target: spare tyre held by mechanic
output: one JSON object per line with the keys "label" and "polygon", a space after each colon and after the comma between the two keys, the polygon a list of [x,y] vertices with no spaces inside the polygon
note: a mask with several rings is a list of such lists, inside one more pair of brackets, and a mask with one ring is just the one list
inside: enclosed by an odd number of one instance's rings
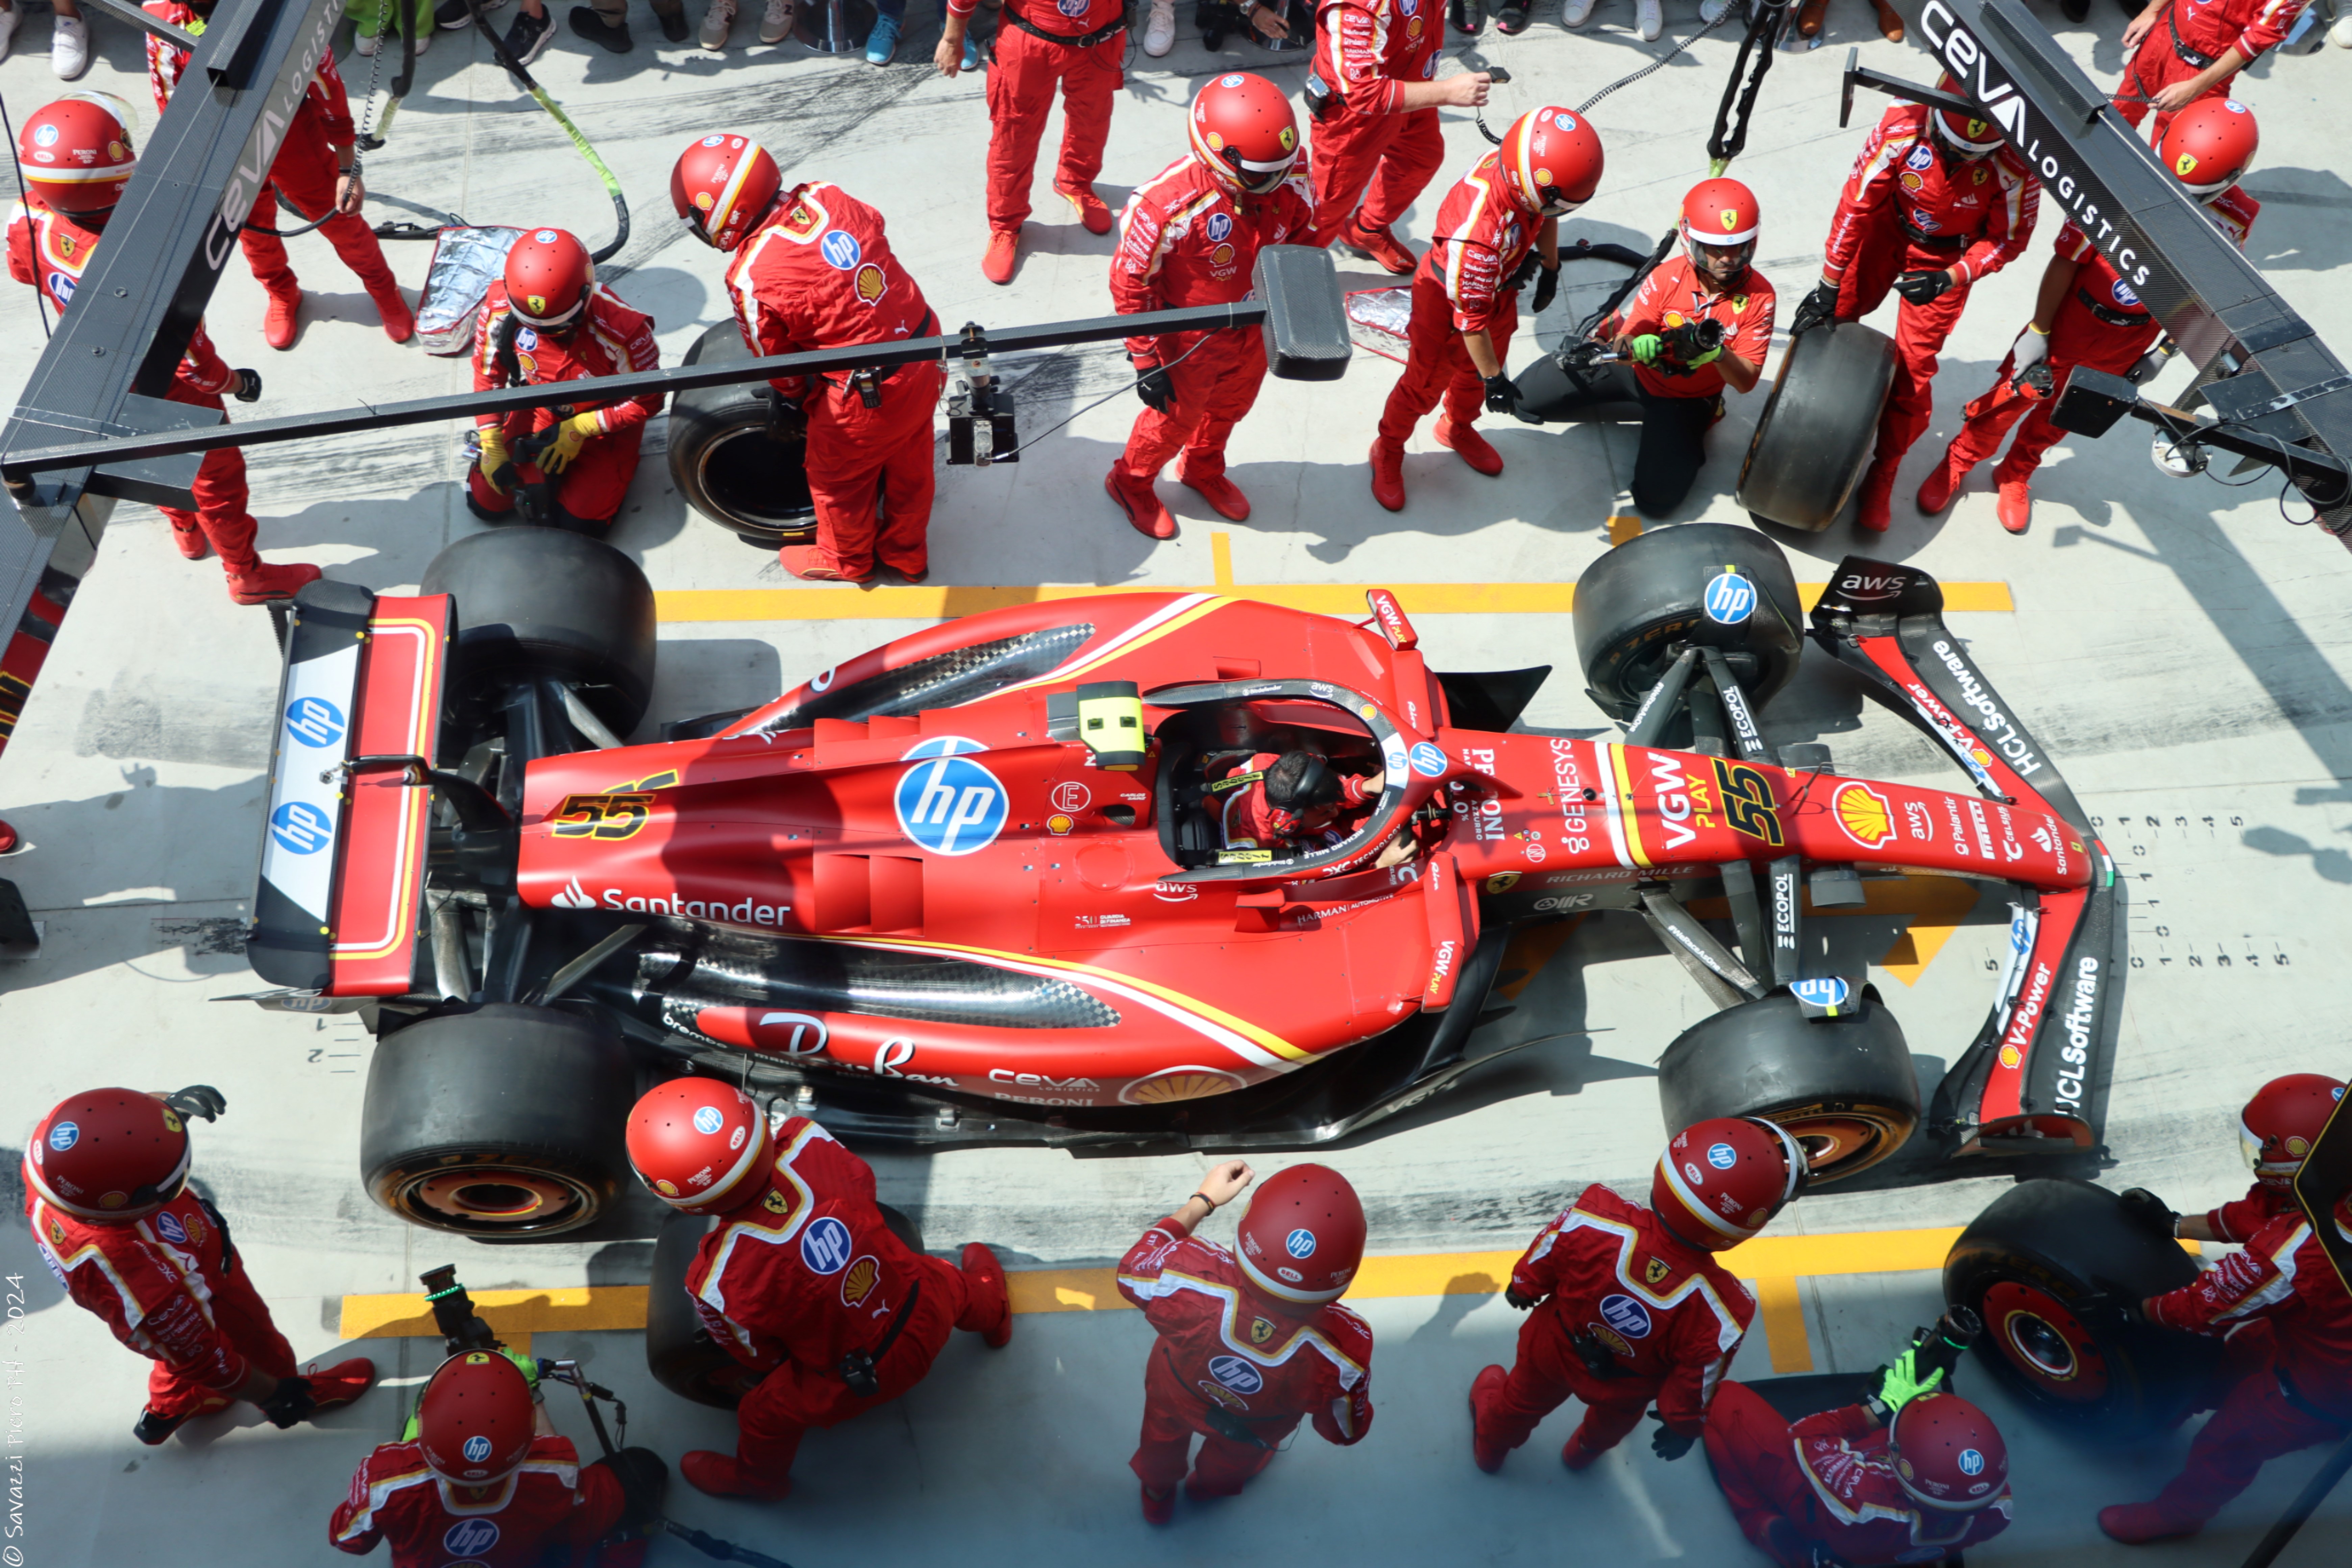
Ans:
{"label": "spare tyre held by mechanic", "polygon": [[[318,231],[361,281],[388,336],[398,344],[414,335],[414,318],[373,228],[360,214],[366,192],[358,169],[355,124],[333,55],[325,51],[283,136],[266,181],[259,183],[238,237],[250,268],[268,296],[264,335],[272,349],[289,350],[296,340],[303,295],[281,237],[268,232],[280,226],[280,201],[304,223],[327,214]],[[190,53],[151,34],[145,38],[151,89],[159,112],[165,108],[189,62]],[[143,9],[165,22],[201,35],[215,10],[211,1],[152,0]]]}
{"label": "spare tyre held by mechanic", "polygon": [[450,1357],[428,1377],[402,1440],[377,1446],[354,1471],[348,1497],[333,1510],[327,1531],[331,1545],[359,1556],[389,1541],[392,1568],[442,1568],[455,1560],[474,1568],[538,1568],[546,1563],[594,1563],[598,1568],[636,1568],[657,1525],[667,1468],[652,1451],[635,1447],[583,1467],[572,1440],[556,1432],[538,1392],[536,1364],[528,1357],[478,1350]]}
{"label": "spare tyre held by mechanic", "polygon": [[[26,198],[12,206],[6,238],[10,275],[41,291],[60,316],[69,305],[136,163],[128,106],[104,93],[84,92],[45,105],[26,120],[16,147]],[[233,446],[205,453],[193,485],[195,511],[162,507],[181,555],[193,562],[217,552],[235,603],[251,605],[288,598],[322,573],[310,563],[269,564],[257,556],[243,453]],[[163,397],[188,405],[221,410],[225,393],[250,403],[260,395],[261,380],[255,371],[232,369],[220,358],[199,318]]]}
{"label": "spare tyre held by mechanic", "polygon": [[362,1357],[297,1373],[295,1355],[252,1283],[218,1209],[186,1187],[193,1151],[184,1118],[215,1119],[226,1106],[217,1090],[199,1084],[167,1096],[115,1087],[85,1091],[60,1101],[34,1129],[24,1161],[26,1217],[42,1258],[75,1302],[100,1318],[119,1342],[152,1362],[147,1403],[132,1430],[140,1443],[159,1446],[184,1421],[244,1401],[254,1405],[279,1429],[360,1398],[374,1383],[375,1365]]}
{"label": "spare tyre held by mechanic", "polygon": [[1902,1563],[1958,1563],[1964,1550],[2000,1534],[2012,1517],[2006,1445],[1990,1417],[1971,1403],[1941,1390],[1942,1369],[1919,1374],[1915,1347],[1885,1371],[1875,1392],[1863,1403],[1787,1421],[1764,1398],[1741,1383],[1725,1380],[1711,1404],[1703,1437],[1710,1469],[1744,1535],[1782,1568],[1812,1568],[1832,1563],[1859,1568]]}
{"label": "spare tyre held by mechanic", "polygon": [[656,1195],[680,1212],[716,1217],[688,1268],[686,1284],[704,1328],[740,1363],[763,1375],[740,1405],[737,1452],[689,1451],[679,1462],[685,1478],[704,1493],[775,1500],[790,1494],[792,1465],[805,1430],[835,1426],[905,1393],[922,1379],[953,1329],[979,1332],[992,1348],[1008,1343],[1013,1327],[1007,1281],[996,1256],[982,1243],[965,1245],[960,1268],[914,1252],[888,1229],[877,1200],[872,1169],[806,1117],[790,1117],[774,1129],[751,1097],[715,1079],[676,1079],[647,1092],[630,1113],[625,1140],[634,1168]]}
{"label": "spare tyre held by mechanic", "polygon": [[2127,25],[2120,42],[2129,59],[2112,100],[2127,122],[2137,127],[2155,110],[2149,145],[2162,146],[2173,116],[2194,101],[2229,95],[2238,73],[2294,30],[2306,0],[2196,0],[2185,5],[2171,0],[2151,0]]}
{"label": "spare tyre held by mechanic", "polygon": [[[475,391],[549,384],[653,370],[660,363],[653,319],[630,308],[595,280],[593,261],[583,241],[566,230],[544,228],[524,232],[508,251],[501,280],[490,286],[479,314],[473,359]],[[496,522],[515,514],[519,488],[543,499],[530,520],[601,536],[623,503],[636,470],[645,426],[664,401],[657,393],[614,402],[590,402],[477,417],[479,457],[467,474],[467,505],[476,516]]]}
{"label": "spare tyre held by mechanic", "polygon": [[[785,191],[775,160],[752,137],[714,133],[688,147],[675,166],[670,188],[675,210],[704,243],[730,255],[726,287],[747,345],[754,356],[768,356],[933,335],[937,325],[922,292],[890,250],[881,213],[831,184],[809,181]],[[769,384],[777,401],[771,431],[785,438],[805,425],[807,474],[816,518],[816,542],[782,547],[779,561],[793,576],[820,581],[865,581],[875,575],[877,560],[913,582],[928,574],[927,534],[936,480],[932,417],[946,375],[934,359],[889,368],[862,368],[779,379]],[[884,517],[877,533],[877,491]]]}
{"label": "spare tyre held by mechanic", "polygon": [[1532,310],[1538,313],[1551,301],[1558,282],[1557,222],[1592,197],[1603,173],[1604,153],[1596,131],[1583,116],[1549,105],[1514,121],[1497,145],[1453,187],[1439,208],[1435,237],[1413,277],[1407,365],[1386,400],[1370,458],[1371,493],[1386,510],[1401,510],[1404,504],[1403,448],[1423,416],[1443,405],[1433,437],[1483,476],[1499,476],[1504,459],[1473,426],[1481,409],[1511,413],[1517,405],[1505,358],[1517,322],[1517,290],[1540,270]]}
{"label": "spare tyre held by mechanic", "polygon": [[[1158,1337],[1148,1357],[1141,1439],[1129,1465],[1139,1479],[1143,1516],[1154,1525],[1171,1521],[1179,1480],[1193,1503],[1237,1495],[1306,1418],[1330,1443],[1349,1447],[1366,1436],[1374,1415],[1368,1387],[1374,1337],[1361,1317],[1338,1303],[1360,1266],[1367,1234],[1361,1203],[1343,1175],[1318,1164],[1294,1165],[1266,1179],[1240,1222],[1236,1250],[1200,1239],[1192,1233],[1217,1208],[1236,1199],[1255,1177],[1248,1163],[1234,1160],[1214,1167],[1179,1209],[1150,1227],[1122,1258],[1116,1276],[1121,1295],[1142,1310]],[[1204,1439],[1196,1458],[1191,1452],[1195,1435]]]}
{"label": "spare tyre held by mechanic", "polygon": [[1704,461],[1706,433],[1724,416],[1723,388],[1746,393],[1757,385],[1769,348],[1777,306],[1772,285],[1751,263],[1761,225],[1759,201],[1743,183],[1715,177],[1694,186],[1685,198],[1679,223],[1684,250],[1650,271],[1626,304],[1596,329],[1598,341],[1620,356],[1618,362],[1563,366],[1556,357],[1538,361],[1515,384],[1524,418],[1565,418],[1588,408],[1634,403],[1642,411],[1640,438],[1630,490],[1637,510],[1655,518],[1681,505]]}
{"label": "spare tyre held by mechanic", "polygon": [[[1993,386],[1967,405],[1962,427],[1919,489],[1916,506],[1926,516],[1944,511],[1971,468],[1990,458],[2020,418],[2030,415],[1995,473],[1998,518],[2005,531],[2022,535],[2031,524],[2031,479],[2045,452],[2065,436],[2049,418],[2051,401],[2078,364],[2121,376],[2132,370],[2162,330],[2133,286],[2147,282],[2145,267],[2126,281],[2105,251],[2071,222],[2062,227],[2041,282],[2035,312],[1996,373]],[[2236,184],[2260,141],[2254,115],[2237,101],[2209,98],[2173,118],[2159,159],[2223,232],[2242,248],[2261,205]]]}
{"label": "spare tyre held by mechanic", "polygon": [[[1121,214],[1119,244],[1111,262],[1109,286],[1118,313],[1241,301],[1250,294],[1257,253],[1265,247],[1306,239],[1313,221],[1305,183],[1292,174],[1300,146],[1294,114],[1280,89],[1260,76],[1235,72],[1214,77],[1196,95],[1190,114],[1191,152],[1137,189]],[[1138,531],[1153,539],[1175,538],[1178,525],[1154,492],[1154,481],[1170,458],[1181,455],[1175,478],[1230,521],[1246,521],[1251,505],[1225,473],[1225,445],[1235,424],[1254,405],[1267,368],[1262,332],[1247,328],[1129,338],[1127,346],[1145,406],[1106,479],[1106,489]]]}
{"label": "spare tyre held by mechanic", "polygon": [[[1932,382],[1942,346],[1958,320],[1974,283],[2000,270],[2024,251],[2037,219],[2040,185],[1992,121],[1916,103],[1890,108],[1871,132],[1843,189],[1827,240],[1822,278],[1796,311],[1790,330],[1799,333],[1819,323],[1859,320],[1878,309],[1891,288],[1899,295],[1894,376],[1880,419],[1874,459],[1860,486],[1856,521],[1864,530],[1883,531],[1890,525],[1892,494],[1901,459],[1933,418]],[[1948,76],[1941,89],[1956,90]]]}
{"label": "spare tyre held by mechanic", "polygon": [[1439,106],[1478,107],[1487,102],[1492,78],[1486,71],[1469,71],[1434,81],[1445,23],[1438,0],[1320,0],[1316,8],[1315,49],[1303,93],[1312,120],[1309,171],[1314,194],[1316,245],[1334,244],[1401,277],[1414,272],[1414,256],[1391,232],[1444,162]]}
{"label": "spare tyre held by mechanic", "polygon": [[1763,1120],[1718,1118],[1699,1121],[1670,1141],[1655,1167],[1647,1209],[1596,1184],[1541,1230],[1512,1272],[1506,1300],[1530,1315],[1520,1330],[1515,1365],[1484,1367],[1470,1387],[1474,1463],[1492,1474],[1549,1414],[1573,1394],[1587,1405],[1582,1421],[1560,1450],[1563,1466],[1580,1472],[1634,1429],[1653,1398],[1663,1424],[1651,1441],[1661,1458],[1679,1458],[1699,1439],[1709,1404],[1757,1310],[1751,1293],[1716,1263],[1711,1255],[1754,1237],[1802,1189],[1808,1172],[1803,1152],[1784,1130]]}

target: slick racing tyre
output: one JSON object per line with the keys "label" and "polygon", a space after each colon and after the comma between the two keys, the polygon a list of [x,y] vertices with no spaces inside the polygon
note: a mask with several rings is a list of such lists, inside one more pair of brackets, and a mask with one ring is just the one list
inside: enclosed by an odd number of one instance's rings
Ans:
{"label": "slick racing tyre", "polygon": [[1782,1126],[1807,1151],[1814,1185],[1850,1177],[1890,1157],[1912,1135],[1921,1113],[1917,1080],[1902,1031],[1872,987],[1864,987],[1860,1006],[1833,1017],[1808,1018],[1786,990],[1716,1014],[1680,1034],[1661,1058],[1658,1072],[1661,1103],[1669,1136],[1699,1121],[1716,1117],[1760,1117]]}
{"label": "slick racing tyre", "polygon": [[[674,395],[667,417],[667,458],[673,484],[696,511],[753,544],[770,550],[814,538],[814,510],[805,470],[805,442],[778,443],[766,437],[770,405],[766,383],[692,389]],[[732,319],[712,324],[688,350],[684,364],[742,360],[751,356]]]}
{"label": "slick racing tyre", "polygon": [[462,538],[438,554],[424,572],[421,593],[454,596],[457,625],[448,684],[453,707],[464,721],[478,722],[509,683],[545,679],[568,683],[612,731],[625,737],[637,725],[650,700],[656,665],[656,619],[652,590],[642,571],[627,556],[606,543],[568,531],[524,525],[497,529]]}
{"label": "slick racing tyre", "polygon": [[425,1228],[488,1239],[540,1239],[588,1226],[614,1202],[629,1172],[622,1134],[635,1093],[633,1059],[616,1035],[555,1008],[495,1004],[432,1016],[382,1038],[371,1060],[362,1116],[361,1162],[363,1184],[375,1203]]}
{"label": "slick racing tyre", "polygon": [[1752,705],[1759,709],[1788,683],[1799,663],[1803,619],[1793,575],[1779,545],[1750,528],[1697,521],[1638,534],[1598,559],[1575,585],[1573,621],[1578,656],[1590,695],[1611,718],[1627,720],[1672,663],[1681,644],[1701,644],[1720,649]]}
{"label": "slick racing tyre", "polygon": [[1947,1303],[1976,1310],[1986,1327],[1973,1349],[2005,1384],[2053,1422],[2087,1432],[2147,1434],[2160,1431],[2180,1416],[2219,1362],[2221,1346],[2210,1339],[2116,1320],[2086,1303],[2086,1297],[2134,1303],[2195,1280],[2197,1267],[2179,1245],[2129,1218],[2117,1195],[2091,1183],[2038,1178],[2021,1183],[1994,1202],[1958,1237],[1944,1266]]}
{"label": "slick racing tyre", "polygon": [[1834,522],[1850,498],[1874,447],[1878,421],[1895,370],[1894,345],[1882,331],[1849,321],[1831,330],[1817,327],[1793,338],[1755,428],[1736,489],[1737,502],[1759,520],[1803,531],[1820,531]]}
{"label": "slick racing tyre", "polygon": [[[737,1361],[713,1339],[701,1321],[687,1288],[688,1272],[710,1221],[705,1216],[675,1213],[666,1220],[656,1238],[647,1304],[646,1343],[648,1369],[656,1381],[680,1397],[715,1408],[734,1409],[761,1376]],[[914,1252],[923,1251],[920,1232],[905,1214],[887,1205],[878,1205],[887,1226]]]}

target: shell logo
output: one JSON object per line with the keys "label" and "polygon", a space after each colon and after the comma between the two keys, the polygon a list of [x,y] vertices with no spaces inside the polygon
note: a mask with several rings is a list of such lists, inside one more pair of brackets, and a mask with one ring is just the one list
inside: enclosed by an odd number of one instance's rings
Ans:
{"label": "shell logo", "polygon": [[1920,175],[1914,172],[1906,171],[1900,177],[1900,184],[1905,190],[1916,192],[1922,188],[1924,183]]}
{"label": "shell logo", "polygon": [[1045,826],[1049,834],[1055,836],[1065,836],[1070,833],[1074,826],[1073,818],[1066,815],[1056,814],[1048,818]]}
{"label": "shell logo", "polygon": [[1213,153],[1222,152],[1225,144],[1224,140],[1219,132],[1211,130],[1205,136],[1206,142]]}
{"label": "shell logo", "polygon": [[861,1304],[873,1290],[878,1280],[878,1262],[872,1255],[858,1258],[845,1273],[840,1291],[844,1305],[854,1308]]}
{"label": "shell logo", "polygon": [[1170,1068],[1127,1085],[1118,1094],[1119,1101],[1132,1105],[1164,1104],[1223,1094],[1244,1087],[1244,1080],[1235,1075],[1212,1068],[1189,1066]]}
{"label": "shell logo", "polygon": [[879,301],[887,290],[887,278],[880,267],[867,262],[857,269],[853,278],[853,286],[857,298],[867,306],[873,306]]}
{"label": "shell logo", "polygon": [[1895,837],[1892,808],[1887,800],[1865,784],[1850,783],[1841,786],[1832,796],[1832,813],[1841,828],[1856,842],[1869,848],[1876,849]]}
{"label": "shell logo", "polygon": [[2015,1046],[2004,1044],[1999,1053],[1999,1061],[2003,1068],[2013,1070],[2021,1065],[2022,1060],[2021,1054]]}
{"label": "shell logo", "polygon": [[1668,328],[1676,328],[1686,324],[1686,318],[1679,311],[1668,310],[1664,319],[1664,325]]}

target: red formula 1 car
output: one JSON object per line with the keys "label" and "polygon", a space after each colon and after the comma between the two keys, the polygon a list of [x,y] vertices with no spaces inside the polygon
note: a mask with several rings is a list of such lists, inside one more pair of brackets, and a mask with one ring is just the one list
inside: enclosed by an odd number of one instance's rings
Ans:
{"label": "red formula 1 car", "polygon": [[[1753,714],[1794,672],[1803,622],[1787,562],[1753,531],[1687,524],[1615,550],[1580,584],[1576,638],[1592,695],[1629,729],[1624,743],[1510,731],[1546,672],[1440,673],[1385,593],[1360,625],[1214,594],[1129,593],[1008,608],[930,627],[861,656],[754,710],[670,725],[659,744],[619,745],[646,708],[653,658],[652,595],[625,557],[571,534],[513,529],[460,541],[406,599],[322,583],[298,602],[249,953],[282,1006],[362,1009],[382,1038],[372,1063],[362,1164],[377,1200],[423,1224],[480,1234],[548,1234],[587,1222],[618,1188],[620,1115],[646,1070],[701,1067],[782,1093],[846,1135],[913,1142],[1168,1142],[1223,1149],[1321,1142],[1419,1102],[1454,1080],[1512,926],[1604,909],[1641,915],[1722,1009],[1673,1043],[1660,1068],[1666,1120],[1769,1113],[1807,1142],[1821,1179],[1867,1169],[1909,1138],[1924,1110],[1902,1031],[1861,977],[1804,972],[1801,885],[1817,905],[1861,901],[1862,877],[1901,870],[1998,880],[2014,890],[2013,952],[1985,1027],[1924,1112],[1948,1153],[2088,1146],[2116,937],[2113,869],[2056,771],[1940,623],[1940,593],[1925,573],[1850,560],[1811,616],[1813,637],[1948,745],[1979,786],[1969,795],[1838,777],[1820,746],[1767,751]],[[1323,759],[1346,798],[1287,837],[1253,837],[1235,810],[1267,758],[1302,750]],[[1687,912],[1697,895],[1727,899],[1731,942]]]}

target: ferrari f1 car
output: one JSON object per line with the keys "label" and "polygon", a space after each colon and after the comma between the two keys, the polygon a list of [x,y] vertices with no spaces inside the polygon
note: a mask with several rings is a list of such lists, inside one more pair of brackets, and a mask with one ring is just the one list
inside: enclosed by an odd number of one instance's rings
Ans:
{"label": "ferrari f1 car", "polygon": [[[1978,786],[1967,795],[1838,776],[1821,745],[1767,748],[1754,716],[1796,669],[1805,617],[1780,549],[1751,530],[1696,523],[1640,536],[1600,561],[1579,586],[1574,631],[1588,687],[1625,742],[1512,731],[1548,669],[1464,674],[1433,670],[1396,600],[1377,590],[1360,624],[1210,593],[1132,593],[1062,600],[971,616],[881,646],[753,710],[669,724],[657,744],[621,744],[646,712],[655,654],[653,595],[634,564],[604,544],[550,530],[492,531],[453,544],[407,597],[326,582],[304,590],[292,616],[249,953],[277,1007],[359,1010],[374,1030],[362,1161],[373,1197],[419,1224],[478,1235],[548,1236],[591,1221],[620,1188],[623,1112],[649,1076],[690,1069],[730,1075],[869,1142],[1297,1147],[1336,1139],[1454,1084],[1513,927],[1597,910],[1638,914],[1721,1009],[1672,1044],[1659,1069],[1666,1121],[1763,1113],[1790,1128],[1826,1180],[1869,1169],[1926,1127],[1953,1156],[2088,1146],[2118,938],[2112,866],[2055,767],[1940,620],[1941,591],[1921,571],[1850,558],[1811,615],[1811,637],[1944,745]],[[1901,1029],[1863,977],[1801,970],[1803,907],[1861,902],[1863,876],[1900,870],[1996,881],[2014,902],[2010,957],[1978,1037],[1925,1104]],[[1310,843],[1244,844],[1224,810],[1252,758],[1297,748],[1362,781],[1354,811]],[[1726,900],[1731,941],[1689,913],[1695,895]]]}

